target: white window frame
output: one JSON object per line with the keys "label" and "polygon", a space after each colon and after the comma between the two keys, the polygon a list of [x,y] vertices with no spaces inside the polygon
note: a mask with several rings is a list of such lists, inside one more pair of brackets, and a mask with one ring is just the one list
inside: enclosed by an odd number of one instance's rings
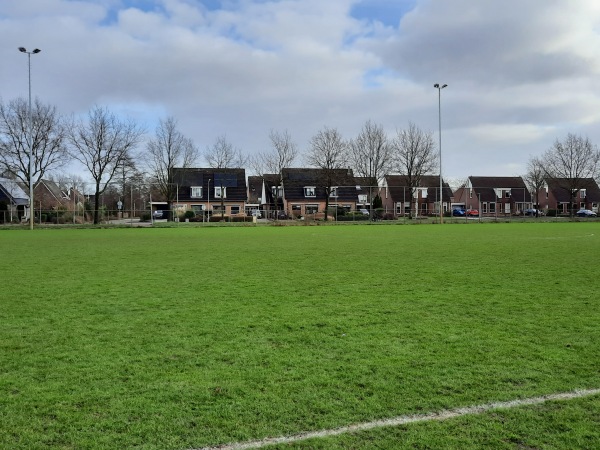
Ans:
{"label": "white window frame", "polygon": [[304,189],[304,196],[312,198],[312,197],[316,197],[316,187],[314,186],[305,186]]}
{"label": "white window frame", "polygon": [[338,193],[338,188],[337,186],[333,186],[330,188],[330,192],[329,197],[332,198],[336,198],[339,196]]}
{"label": "white window frame", "polygon": [[191,186],[190,191],[190,198],[202,198],[203,196],[203,190],[202,186]]}
{"label": "white window frame", "polygon": [[585,199],[586,197],[586,189],[581,189],[579,194],[581,199]]}
{"label": "white window frame", "polygon": [[[319,204],[306,204],[305,207],[306,214],[314,214],[318,213]],[[314,212],[310,212],[313,210],[314,210]]]}
{"label": "white window frame", "polygon": [[[226,190],[227,188],[226,187],[216,186],[215,185],[214,192],[214,198],[216,199],[227,198]],[[221,195],[222,193],[222,197]]]}

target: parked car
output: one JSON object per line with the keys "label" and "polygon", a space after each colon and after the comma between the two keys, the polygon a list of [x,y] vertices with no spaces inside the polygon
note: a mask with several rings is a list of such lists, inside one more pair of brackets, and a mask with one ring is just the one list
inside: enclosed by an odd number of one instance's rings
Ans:
{"label": "parked car", "polygon": [[466,210],[466,216],[473,217],[478,217],[479,215],[479,211],[476,209],[470,209]]}
{"label": "parked car", "polygon": [[370,214],[369,215],[369,211],[370,210],[362,208],[364,209],[359,209],[359,211],[362,215],[369,216]]}
{"label": "parked car", "polygon": [[456,217],[464,217],[466,213],[464,209],[460,208],[456,208],[452,210],[452,215]]}
{"label": "parked car", "polygon": [[254,209],[253,211],[252,209],[251,215],[257,218],[257,219],[262,218],[262,214],[260,210],[256,209]]}
{"label": "parked car", "polygon": [[540,216],[544,215],[543,211],[542,211],[538,209],[531,208],[529,209],[525,209],[522,213],[526,216]]}
{"label": "parked car", "polygon": [[161,219],[165,218],[165,211],[161,210],[157,210],[153,212],[153,218],[156,219]]}
{"label": "parked car", "polygon": [[582,209],[578,211],[577,210],[576,216],[581,217],[597,217],[597,213],[587,209]]}

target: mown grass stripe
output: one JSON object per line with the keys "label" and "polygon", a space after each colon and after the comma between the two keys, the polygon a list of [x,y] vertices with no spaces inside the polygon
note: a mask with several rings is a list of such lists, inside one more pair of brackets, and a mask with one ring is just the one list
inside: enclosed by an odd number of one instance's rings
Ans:
{"label": "mown grass stripe", "polygon": [[536,397],[464,407],[450,410],[445,410],[424,415],[399,416],[394,418],[361,423],[333,429],[301,433],[294,435],[277,437],[239,443],[234,443],[211,447],[206,447],[192,450],[241,450],[262,448],[270,445],[285,444],[316,438],[325,438],[343,434],[369,430],[377,428],[397,426],[420,422],[435,421],[441,421],[468,415],[479,414],[498,409],[506,409],[541,404],[549,401],[568,400],[596,395],[600,394],[600,389],[588,389],[552,394]]}

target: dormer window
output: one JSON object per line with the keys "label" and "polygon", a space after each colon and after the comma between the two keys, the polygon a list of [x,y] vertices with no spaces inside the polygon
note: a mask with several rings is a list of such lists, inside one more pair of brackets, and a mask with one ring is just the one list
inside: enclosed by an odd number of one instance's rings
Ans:
{"label": "dormer window", "polygon": [[226,187],[222,187],[218,186],[219,187],[215,187],[214,194],[215,199],[226,198]]}
{"label": "dormer window", "polygon": [[511,190],[505,190],[504,193],[504,198],[510,198],[511,196]]}
{"label": "dormer window", "polygon": [[202,198],[202,187],[198,186],[192,186],[191,189],[190,197],[193,198]]}
{"label": "dormer window", "polygon": [[272,186],[271,189],[272,194],[274,197],[281,198],[283,197],[283,187],[281,186]]}
{"label": "dormer window", "polygon": [[330,197],[334,197],[337,198],[338,196],[338,187],[331,187],[330,190]]}
{"label": "dormer window", "polygon": [[316,188],[313,186],[308,186],[304,187],[304,193],[305,197],[315,197],[316,195]]}
{"label": "dormer window", "polygon": [[580,192],[580,198],[582,199],[586,198],[586,189],[581,189]]}

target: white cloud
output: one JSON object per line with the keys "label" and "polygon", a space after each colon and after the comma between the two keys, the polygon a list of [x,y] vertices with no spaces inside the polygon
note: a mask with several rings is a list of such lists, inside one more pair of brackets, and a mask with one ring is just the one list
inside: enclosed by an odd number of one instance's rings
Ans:
{"label": "white cloud", "polygon": [[[503,175],[502,171],[523,169],[530,154],[539,154],[568,132],[586,133],[593,141],[600,142],[597,84],[600,68],[596,55],[600,54],[600,5],[584,0],[565,3],[557,0],[538,2],[479,0],[408,0],[393,4],[384,0],[344,1],[300,0],[262,1],[243,0],[227,2],[224,8],[209,7],[191,0],[106,0],[102,1],[26,0],[0,3],[0,19],[5,45],[0,51],[0,97],[10,99],[27,94],[26,60],[16,47],[41,48],[43,53],[32,57],[33,93],[66,113],[83,113],[97,103],[133,114],[152,128],[160,116],[175,115],[182,129],[203,149],[223,133],[246,153],[261,150],[267,145],[269,129],[288,129],[303,150],[314,132],[326,125],[337,127],[347,138],[353,137],[368,118],[382,124],[391,135],[411,121],[437,133],[437,93],[432,84],[438,81],[450,85],[442,93],[444,173],[458,179],[472,174]],[[384,21],[381,14],[398,14]]]}

